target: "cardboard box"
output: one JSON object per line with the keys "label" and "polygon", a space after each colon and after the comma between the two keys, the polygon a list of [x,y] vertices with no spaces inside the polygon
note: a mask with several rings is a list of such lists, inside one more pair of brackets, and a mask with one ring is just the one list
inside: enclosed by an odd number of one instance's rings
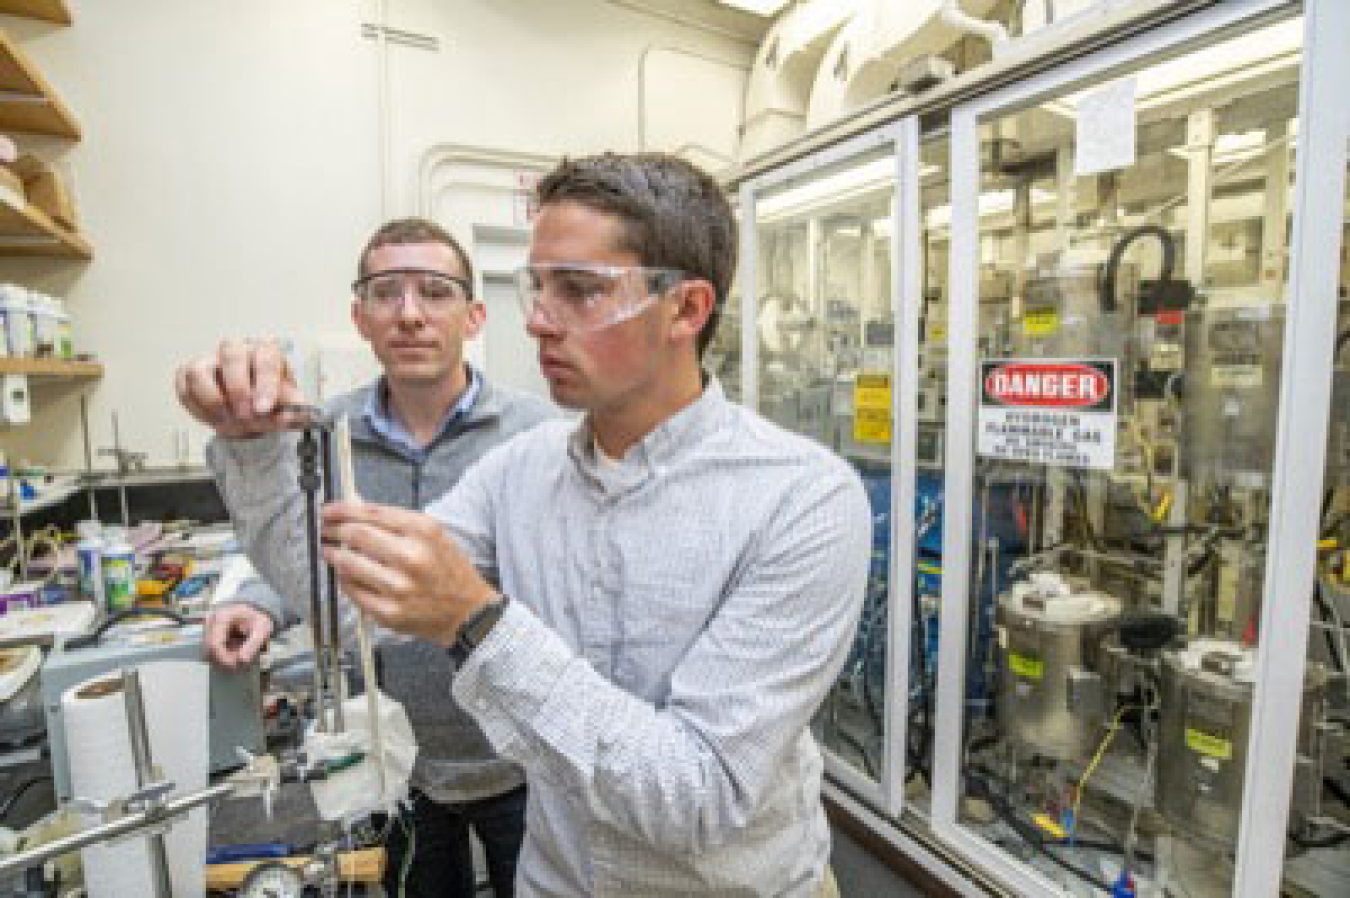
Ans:
{"label": "cardboard box", "polygon": [[28,202],[48,215],[59,225],[73,232],[78,230],[73,201],[61,177],[51,165],[38,157],[24,153],[13,166],[20,176]]}

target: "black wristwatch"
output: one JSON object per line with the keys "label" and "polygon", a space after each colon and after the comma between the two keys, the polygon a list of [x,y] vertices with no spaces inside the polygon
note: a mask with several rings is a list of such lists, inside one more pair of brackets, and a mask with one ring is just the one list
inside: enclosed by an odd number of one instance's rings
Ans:
{"label": "black wristwatch", "polygon": [[504,594],[499,596],[483,605],[461,624],[455,639],[448,649],[451,658],[457,668],[463,665],[475,648],[482,643],[502,616],[509,600]]}

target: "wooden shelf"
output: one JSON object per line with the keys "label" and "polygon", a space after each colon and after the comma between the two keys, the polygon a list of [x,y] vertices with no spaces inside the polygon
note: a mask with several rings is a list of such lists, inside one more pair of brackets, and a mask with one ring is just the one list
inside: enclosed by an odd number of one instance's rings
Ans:
{"label": "wooden shelf", "polygon": [[71,16],[64,0],[0,0],[0,13],[41,20],[63,25],[72,25]]}
{"label": "wooden shelf", "polygon": [[87,260],[92,259],[92,247],[81,235],[67,231],[42,211],[30,205],[16,205],[9,191],[0,192],[0,256],[54,257]]}
{"label": "wooden shelf", "polygon": [[4,32],[0,30],[0,129],[80,139],[79,127],[73,116],[41,75]]}
{"label": "wooden shelf", "polygon": [[46,378],[95,379],[102,377],[104,370],[102,364],[94,362],[69,361],[56,359],[0,357],[0,374],[23,374],[33,377]]}

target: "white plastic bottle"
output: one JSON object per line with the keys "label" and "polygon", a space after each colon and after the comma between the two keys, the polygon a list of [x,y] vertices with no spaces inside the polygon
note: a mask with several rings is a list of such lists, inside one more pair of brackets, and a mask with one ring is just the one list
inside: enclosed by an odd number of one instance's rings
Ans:
{"label": "white plastic bottle", "polygon": [[136,576],[134,551],[120,528],[107,536],[107,543],[103,548],[101,556],[104,591],[104,607],[109,615],[132,608],[136,600]]}

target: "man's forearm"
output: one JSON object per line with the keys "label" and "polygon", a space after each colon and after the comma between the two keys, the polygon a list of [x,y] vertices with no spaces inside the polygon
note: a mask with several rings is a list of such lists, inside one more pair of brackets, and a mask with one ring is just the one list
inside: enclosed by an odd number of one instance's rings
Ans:
{"label": "man's forearm", "polygon": [[304,499],[298,484],[294,437],[287,435],[274,435],[247,439],[229,440],[216,438],[207,446],[206,458],[215,475],[217,485],[234,524],[242,548],[263,579],[290,604],[305,602],[310,593],[309,563],[306,548]]}

